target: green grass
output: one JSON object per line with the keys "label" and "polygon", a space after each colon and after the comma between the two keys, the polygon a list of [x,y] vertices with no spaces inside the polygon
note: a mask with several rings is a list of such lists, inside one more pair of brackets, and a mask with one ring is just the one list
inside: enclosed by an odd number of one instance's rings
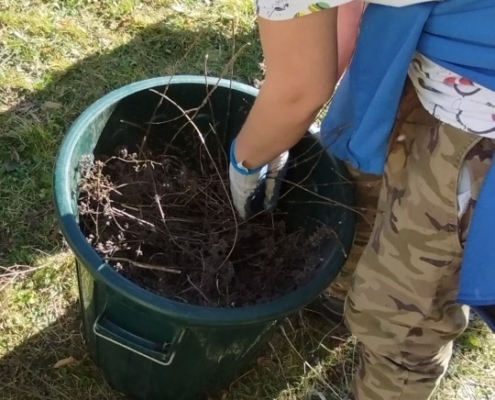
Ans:
{"label": "green grass", "polygon": [[[119,399],[123,398],[107,386],[88,356],[81,335],[77,299],[77,286],[72,258],[60,236],[53,212],[51,185],[54,158],[66,129],[88,105],[112,89],[143,78],[183,73],[219,75],[235,52],[243,48],[231,72],[234,79],[252,84],[263,76],[259,67],[262,57],[255,27],[251,0],[165,0],[0,0],[0,335],[0,399],[28,400],[33,399]],[[222,399],[297,400],[313,388],[323,388],[336,400],[345,393],[352,377],[356,359],[356,348],[352,338],[335,338],[329,335],[323,322],[303,313],[293,317],[273,339],[244,376],[233,383]],[[457,343],[455,357],[437,399],[495,399],[495,340],[482,324],[475,322]],[[60,368],[53,368],[56,362],[73,356],[75,362]]]}

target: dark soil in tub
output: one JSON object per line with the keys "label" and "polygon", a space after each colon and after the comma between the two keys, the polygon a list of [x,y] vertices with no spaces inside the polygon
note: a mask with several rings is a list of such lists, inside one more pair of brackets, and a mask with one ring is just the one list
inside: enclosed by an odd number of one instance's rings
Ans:
{"label": "dark soil in tub", "polygon": [[126,147],[115,148],[113,154],[102,155],[85,168],[80,183],[79,211],[81,227],[89,242],[103,258],[120,273],[140,286],[165,297],[188,303],[211,307],[239,307],[269,301],[288,293],[308,282],[314,275],[320,262],[319,246],[334,233],[322,224],[309,239],[302,230],[289,232],[284,222],[286,215],[280,210],[260,213],[244,222],[234,213],[230,198],[227,157],[218,145],[215,150],[215,164],[199,138],[185,151],[171,145],[154,151],[149,148],[132,154]]}

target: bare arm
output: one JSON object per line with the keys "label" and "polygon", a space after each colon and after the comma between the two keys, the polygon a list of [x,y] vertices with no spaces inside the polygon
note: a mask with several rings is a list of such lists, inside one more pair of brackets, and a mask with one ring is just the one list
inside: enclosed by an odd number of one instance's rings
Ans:
{"label": "bare arm", "polygon": [[264,83],[249,115],[236,141],[235,153],[237,161],[242,161],[246,167],[251,168],[266,164],[296,144],[307,131],[320,109],[330,97],[336,84],[338,63],[337,50],[337,8],[331,8],[304,17],[281,21],[270,21],[259,17],[258,22],[267,71]]}

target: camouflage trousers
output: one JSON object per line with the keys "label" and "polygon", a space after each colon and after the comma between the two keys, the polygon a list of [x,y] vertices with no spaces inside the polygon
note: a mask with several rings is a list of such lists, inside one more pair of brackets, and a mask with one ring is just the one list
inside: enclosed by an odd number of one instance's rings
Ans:
{"label": "camouflage trousers", "polygon": [[[495,141],[470,134],[440,122],[425,111],[410,87],[403,97],[391,141],[386,167],[382,177],[363,174],[350,170],[356,184],[360,213],[354,246],[342,273],[329,290],[331,294],[342,298],[347,293],[345,307],[346,324],[360,343],[361,359],[352,387],[353,396],[358,400],[428,400],[445,372],[451,357],[453,340],[467,327],[469,309],[456,302],[459,270],[465,240],[476,199],[495,150]],[[471,192],[466,205],[459,209],[458,196],[461,175]],[[374,225],[368,222],[375,217]]]}

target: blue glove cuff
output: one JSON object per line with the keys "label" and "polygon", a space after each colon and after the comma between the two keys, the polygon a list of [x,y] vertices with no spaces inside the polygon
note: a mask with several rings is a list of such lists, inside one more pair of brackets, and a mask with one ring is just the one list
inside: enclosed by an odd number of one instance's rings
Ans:
{"label": "blue glove cuff", "polygon": [[236,171],[243,175],[250,175],[258,172],[261,171],[264,166],[263,165],[253,169],[249,169],[242,165],[242,162],[238,162],[235,157],[235,151],[234,153],[235,144],[235,140],[233,140],[230,147],[230,162],[233,167],[234,167]]}

